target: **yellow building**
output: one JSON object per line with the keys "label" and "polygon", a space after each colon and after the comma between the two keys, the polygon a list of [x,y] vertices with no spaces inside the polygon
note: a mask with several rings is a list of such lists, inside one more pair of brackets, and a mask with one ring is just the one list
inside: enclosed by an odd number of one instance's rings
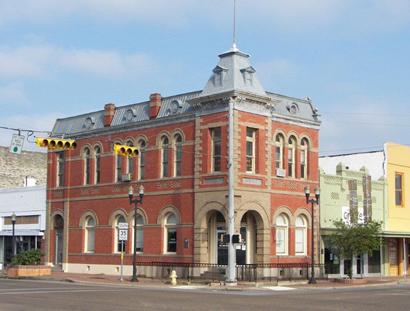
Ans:
{"label": "yellow building", "polygon": [[410,261],[409,255],[410,243],[410,153],[410,147],[392,143],[386,143],[384,147],[385,155],[385,165],[387,184],[387,191],[386,214],[385,229],[383,233],[385,240],[385,274],[391,276],[406,275],[410,267],[409,263]]}

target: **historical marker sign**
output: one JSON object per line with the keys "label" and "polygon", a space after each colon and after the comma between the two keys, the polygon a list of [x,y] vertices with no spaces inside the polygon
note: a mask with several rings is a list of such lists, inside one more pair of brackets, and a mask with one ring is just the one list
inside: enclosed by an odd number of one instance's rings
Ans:
{"label": "historical marker sign", "polygon": [[13,134],[12,139],[10,146],[10,152],[16,154],[21,154],[22,148],[23,148],[24,140],[25,137],[21,135],[15,134]]}

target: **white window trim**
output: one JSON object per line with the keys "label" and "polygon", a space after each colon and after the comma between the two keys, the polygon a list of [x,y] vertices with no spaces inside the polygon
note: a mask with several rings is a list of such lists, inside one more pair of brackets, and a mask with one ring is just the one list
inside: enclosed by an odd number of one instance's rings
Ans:
{"label": "white window trim", "polygon": [[[173,159],[173,177],[178,177],[182,176],[182,136],[180,136],[180,134],[176,134],[174,138],[174,142]],[[180,147],[181,149],[181,161],[179,162],[180,166],[180,175],[177,175],[177,167],[178,163],[177,160],[177,148]],[[176,138],[178,135],[181,137],[181,141],[179,142],[178,143]]]}
{"label": "white window trim", "polygon": [[[138,145],[140,149],[140,153],[138,157],[138,174],[137,178],[138,180],[142,180],[141,177],[141,154],[144,153],[144,180],[145,178],[145,170],[146,162],[145,156],[146,148],[146,141],[141,139]],[[144,146],[143,147],[140,145],[144,144]]]}
{"label": "white window trim", "polygon": [[[280,149],[279,155],[279,159],[276,159],[276,148],[275,151],[275,168],[284,169],[283,160],[284,142],[284,138],[282,137],[283,136],[278,134],[276,137],[275,143],[275,147],[279,147]],[[279,163],[279,167],[276,167],[276,163]],[[279,141],[277,141],[277,139],[279,136]]]}
{"label": "white window trim", "polygon": [[[160,167],[161,169],[160,176],[161,178],[165,177],[165,178],[169,177],[168,175],[169,171],[169,138],[166,136],[162,136],[161,139],[161,163]],[[166,152],[167,154],[167,167],[166,174],[167,176],[165,176],[164,171],[164,156]],[[166,137],[167,141],[168,139],[168,143],[166,144],[165,144],[163,143]],[[164,148],[165,145],[168,147],[166,148]]]}
{"label": "white window trim", "polygon": [[[84,252],[87,253],[94,253],[95,251],[95,231],[96,225],[92,226],[89,226],[88,223],[88,219],[92,216],[87,216],[85,221],[85,225],[84,227],[85,231],[84,242],[85,240],[84,247]],[[89,249],[89,231],[91,227],[94,232],[94,240],[93,242],[94,248],[91,252]],[[94,223],[95,225],[95,220],[93,217]]]}
{"label": "white window trim", "polygon": [[[94,149],[94,163],[93,168],[94,174],[94,178],[93,185],[101,183],[101,149],[99,146],[96,146]],[[97,180],[97,163],[97,159],[99,159],[99,170],[100,180],[98,183]],[[97,153],[96,151],[97,147],[100,151]]]}
{"label": "white window trim", "polygon": [[[215,157],[216,159],[215,150],[215,132],[218,128],[220,133],[219,142],[221,148],[222,133],[222,129],[220,127],[216,127],[214,128],[210,128],[211,146],[211,172],[219,172],[217,173],[221,172],[222,167],[217,171],[215,169]],[[219,156],[221,162],[222,156],[222,151],[221,149],[221,153]],[[222,162],[220,165],[221,166]]]}
{"label": "white window trim", "polygon": [[288,143],[288,171],[289,169],[289,154],[290,152],[292,156],[291,169],[288,173],[288,177],[295,178],[296,172],[296,150],[295,140],[293,139],[291,139],[292,143]]}
{"label": "white window trim", "polygon": [[[133,218],[131,229],[131,245],[132,253],[134,250],[134,242],[135,244],[134,237],[134,220]],[[137,218],[139,216],[142,218],[143,222],[143,224],[137,224],[137,240],[138,238],[138,231],[140,228],[144,235],[145,218],[140,214],[138,214]],[[143,249],[142,251],[138,251],[137,249],[137,254],[143,254],[144,247],[144,239],[143,241],[142,248]]]}
{"label": "white window trim", "polygon": [[[246,161],[246,173],[255,174],[256,170],[256,131],[258,130],[251,128],[246,128],[246,144],[249,142],[253,143],[252,144],[252,150],[251,165],[252,163],[251,171],[248,170],[247,163],[248,158],[247,151],[247,145],[245,149]],[[252,137],[248,136],[248,130],[251,130],[252,132]]]}

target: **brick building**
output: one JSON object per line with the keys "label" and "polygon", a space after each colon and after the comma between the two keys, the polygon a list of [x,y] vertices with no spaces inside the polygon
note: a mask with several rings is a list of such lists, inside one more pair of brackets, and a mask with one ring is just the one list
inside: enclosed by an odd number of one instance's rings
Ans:
{"label": "brick building", "polygon": [[9,152],[9,147],[0,146],[0,188],[14,188],[26,186],[39,185],[45,186],[47,177],[47,155],[43,152],[36,152],[24,151],[20,154],[14,154]]}
{"label": "brick building", "polygon": [[[47,200],[48,211],[47,250],[46,261],[52,264],[61,264],[64,271],[75,272],[118,274],[120,259],[117,229],[118,223],[128,222],[130,238],[133,231],[133,207],[129,203],[127,194],[129,186],[142,184],[145,189],[144,202],[139,207],[137,219],[137,260],[139,264],[156,262],[225,264],[227,260],[227,248],[219,239],[226,230],[228,182],[228,103],[234,102],[234,155],[235,231],[241,234],[241,243],[236,246],[237,264],[310,263],[311,209],[305,204],[304,187],[308,186],[313,190],[318,184],[318,134],[320,122],[316,111],[309,99],[299,99],[264,91],[247,54],[234,48],[219,56],[220,60],[203,90],[163,98],[159,93],[151,94],[149,101],[118,107],[113,104],[105,105],[104,110],[57,120],[53,130],[53,136],[63,135],[77,140],[76,150],[48,152],[48,168],[49,174]],[[113,146],[117,143],[139,146],[140,157],[128,159],[114,155]],[[133,243],[130,239],[125,248],[125,273],[129,274],[131,270]],[[151,275],[153,270],[141,267],[137,273]]]}

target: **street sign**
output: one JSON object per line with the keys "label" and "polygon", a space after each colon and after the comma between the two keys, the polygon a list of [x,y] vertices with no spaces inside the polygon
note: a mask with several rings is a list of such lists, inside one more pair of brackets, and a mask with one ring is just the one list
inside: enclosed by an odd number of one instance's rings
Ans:
{"label": "street sign", "polygon": [[13,134],[10,146],[10,152],[16,154],[20,154],[22,150],[25,137],[21,135],[15,134]]}
{"label": "street sign", "polygon": [[128,229],[128,223],[118,223],[118,229],[122,229],[123,230]]}
{"label": "street sign", "polygon": [[118,235],[119,241],[127,241],[128,239],[128,223],[119,223],[118,226]]}

